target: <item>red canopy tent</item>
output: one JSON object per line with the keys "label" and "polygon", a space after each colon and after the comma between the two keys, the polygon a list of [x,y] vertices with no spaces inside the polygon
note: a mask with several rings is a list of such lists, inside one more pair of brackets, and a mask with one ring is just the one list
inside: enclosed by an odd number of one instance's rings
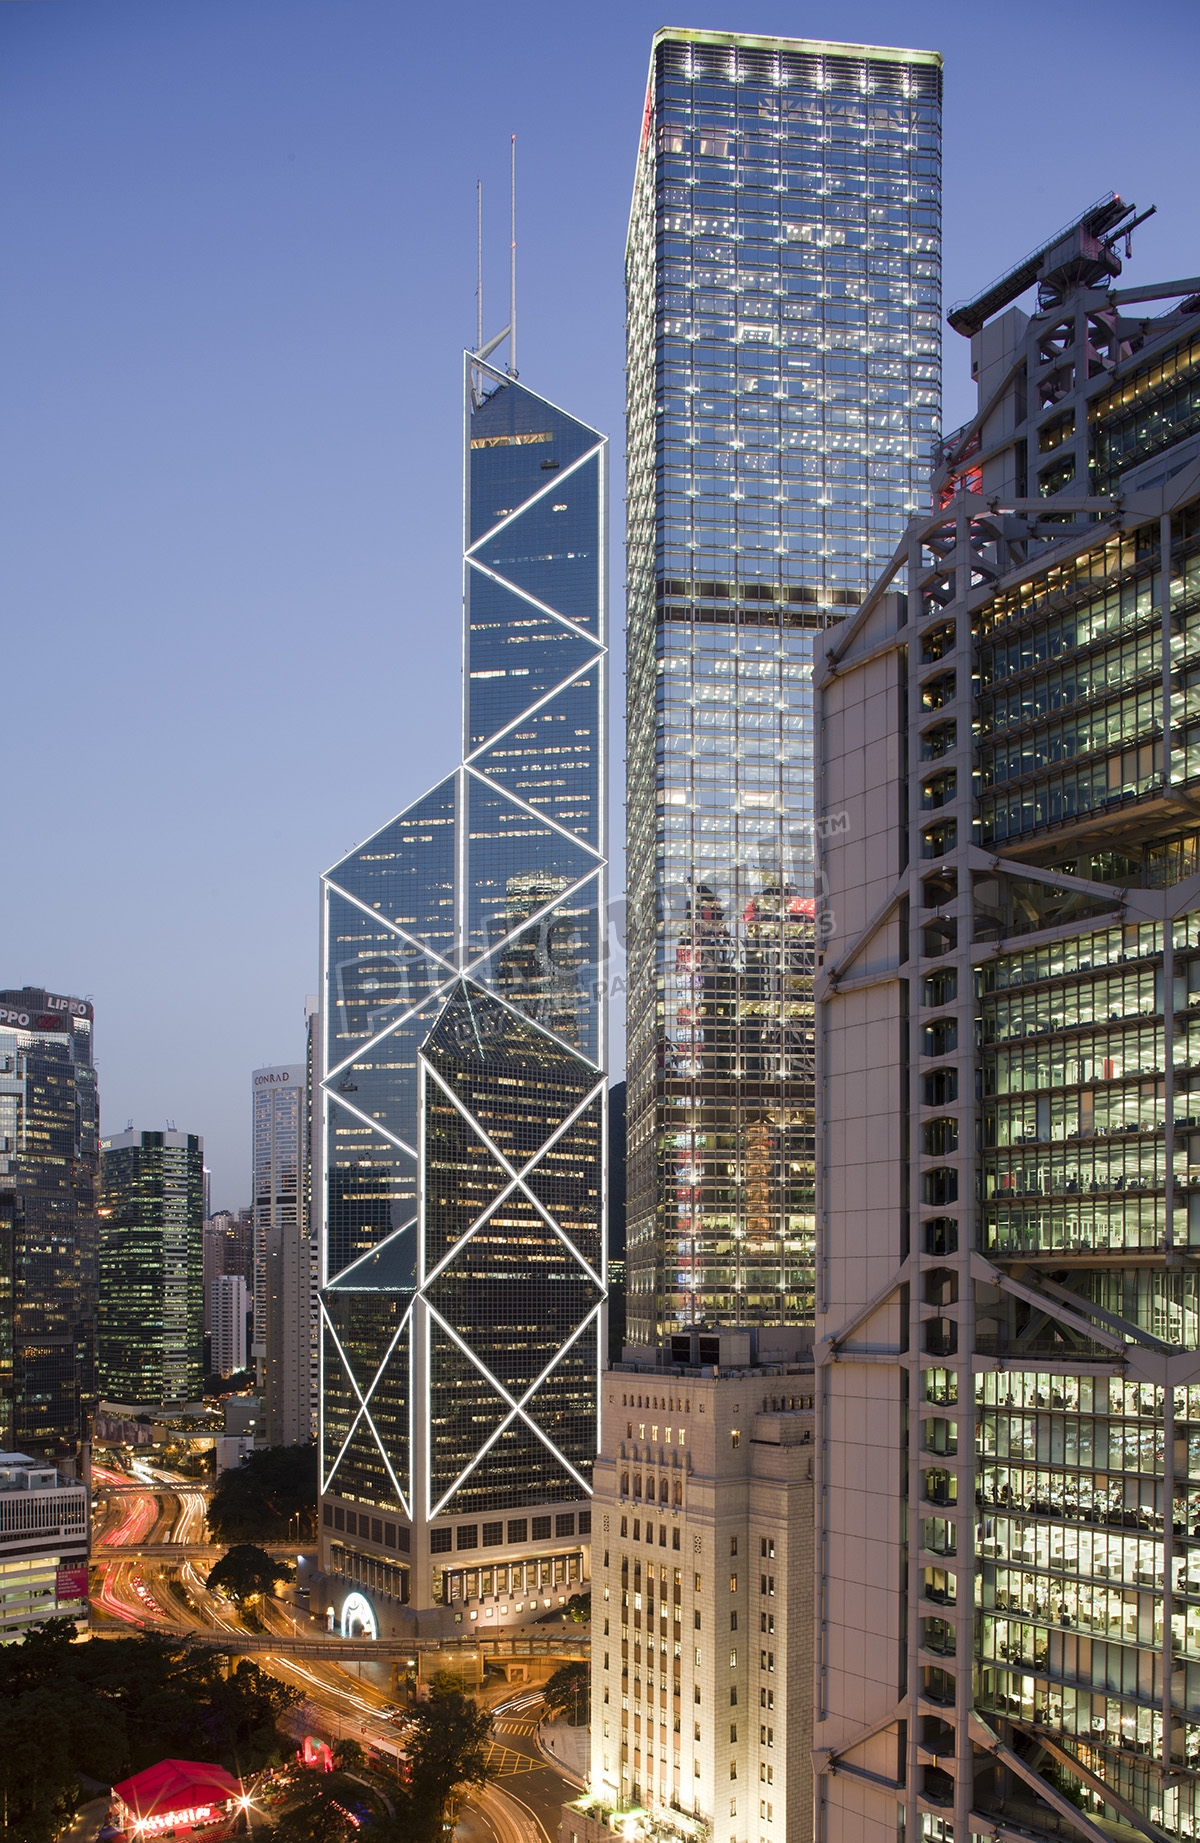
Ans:
{"label": "red canopy tent", "polygon": [[214,1821],[221,1815],[228,1800],[242,1796],[241,1783],[218,1764],[168,1759],[113,1786],[113,1793],[129,1813],[129,1828],[137,1826],[143,1835],[157,1835],[169,1830],[188,1830],[198,1824]]}

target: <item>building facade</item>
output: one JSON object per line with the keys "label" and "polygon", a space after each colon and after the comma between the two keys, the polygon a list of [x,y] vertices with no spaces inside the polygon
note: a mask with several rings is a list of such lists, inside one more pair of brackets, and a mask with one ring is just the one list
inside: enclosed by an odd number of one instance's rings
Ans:
{"label": "building facade", "polygon": [[321,1072],[321,1022],[318,995],[307,995],[305,1003],[305,1082],[302,1145],[302,1222],[310,1242],[311,1292],[307,1358],[308,1362],[308,1395],[310,1407],[310,1438],[317,1440],[319,1433],[321,1323],[320,1318],[320,1251],[317,1218],[313,1203],[314,1173],[320,1183],[315,1123],[320,1119],[319,1087]]}
{"label": "building facade", "polygon": [[629,1096],[628,1309],[630,1339],[651,1345],[688,1323],[774,1323],[812,1316],[814,903],[812,658],[815,635],[858,603],[921,502],[940,405],[940,58],[934,53],[667,29],[654,38],[627,247]]}
{"label": "building facade", "polygon": [[148,1404],[199,1399],[203,1380],[203,1142],[200,1136],[172,1131],[130,1131],[101,1140],[99,1367],[100,1392],[109,1400]]}
{"label": "building facade", "polygon": [[1200,1815],[1200,1341],[1194,1266],[1200,1231],[1192,1017],[1200,987],[1200,396],[1200,290],[1194,282],[1117,286],[1135,209],[1110,196],[949,320],[970,339],[979,413],[942,444],[932,503],[850,624],[830,637],[819,671],[829,932],[820,983],[821,1161],[818,1257],[818,1616],[814,1719],[818,1839],[1076,1835],[1193,1835]]}
{"label": "building facade", "polygon": [[625,1835],[633,1812],[640,1835],[728,1843],[754,1836],[780,1843],[808,1843],[812,1836],[811,1689],[813,1626],[813,1373],[807,1332],[724,1330],[715,1334],[677,1333],[662,1353],[647,1351],[605,1374],[602,1447],[594,1478],[591,1780],[585,1809]]}
{"label": "building facade", "polygon": [[0,1643],[18,1642],[33,1627],[51,1618],[73,1619],[79,1632],[86,1632],[88,1613],[89,1493],[85,1484],[21,1453],[0,1451]]}
{"label": "building facade", "polygon": [[224,1378],[245,1371],[248,1358],[247,1322],[249,1311],[249,1295],[245,1280],[241,1274],[221,1274],[212,1281],[210,1302],[211,1374]]}
{"label": "building facade", "polygon": [[322,1552],[333,1608],[365,1582],[422,1607],[447,1599],[447,1571],[477,1562],[523,1582],[586,1557],[604,1345],[604,1018],[599,986],[605,933],[606,441],[476,353],[467,355],[465,378],[466,501],[464,543],[465,642],[463,764],[328,872],[324,885],[324,996],[321,1001],[322,1289]]}
{"label": "building facade", "polygon": [[305,1119],[306,1072],[304,1062],[257,1069],[252,1073],[252,1188],[254,1220],[253,1351],[260,1387],[265,1381],[269,1309],[267,1237],[272,1230],[302,1231],[302,1165]]}
{"label": "building facade", "polygon": [[222,1275],[240,1275],[246,1284],[248,1298],[252,1299],[254,1262],[252,1210],[237,1214],[223,1209],[206,1218],[203,1227],[203,1266],[205,1313],[204,1331],[207,1337],[211,1331],[211,1288],[214,1281]]}
{"label": "building facade", "polygon": [[317,1303],[316,1243],[300,1226],[269,1229],[266,1238],[266,1279],[267,1311],[265,1349],[265,1384],[263,1403],[268,1445],[307,1444],[314,1436],[314,1418],[317,1406],[313,1388],[313,1318]]}
{"label": "building facade", "polygon": [[97,1217],[99,1165],[99,1111],[93,1048],[94,1014],[91,1002],[34,988],[0,990],[0,1444],[41,1454],[73,1453],[86,1435],[87,1417],[96,1402]]}

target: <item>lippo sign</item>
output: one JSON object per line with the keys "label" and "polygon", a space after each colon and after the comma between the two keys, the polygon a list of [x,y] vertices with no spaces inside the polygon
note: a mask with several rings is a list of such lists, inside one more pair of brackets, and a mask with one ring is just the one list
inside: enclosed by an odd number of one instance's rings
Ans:
{"label": "lippo sign", "polygon": [[61,1566],[56,1570],[56,1598],[59,1603],[87,1598],[88,1591],[88,1569],[86,1563]]}
{"label": "lippo sign", "polygon": [[0,1003],[0,1027],[43,1030],[64,1028],[63,1018],[93,1019],[93,1006],[89,1002],[64,995],[44,993],[44,1008],[36,1005],[33,1009],[13,1005],[11,1001],[24,995],[10,990],[1,995],[10,1003]]}

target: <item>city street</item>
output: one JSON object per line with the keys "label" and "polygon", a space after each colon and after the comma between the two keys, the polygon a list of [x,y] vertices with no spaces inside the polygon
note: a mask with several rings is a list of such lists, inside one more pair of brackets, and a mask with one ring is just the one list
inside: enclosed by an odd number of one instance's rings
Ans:
{"label": "city street", "polygon": [[[493,1737],[488,1765],[492,1779],[482,1796],[484,1815],[491,1821],[510,1827],[514,1819],[525,1822],[525,1835],[534,1843],[537,1833],[531,1837],[528,1828],[531,1819],[551,1843],[556,1839],[561,1804],[578,1796],[578,1790],[543,1758],[537,1744],[537,1727],[546,1710],[540,1693],[528,1692],[497,1704],[493,1714]],[[505,1809],[505,1805],[517,1806],[517,1810]]]}
{"label": "city street", "polygon": [[[99,1506],[95,1525],[92,1598],[93,1628],[98,1636],[135,1628],[196,1634],[217,1642],[252,1636],[231,1602],[208,1592],[203,1582],[222,1546],[209,1544],[205,1520],[206,1488],[135,1461],[136,1479],[107,1467],[94,1469]],[[497,1702],[488,1760],[490,1783],[463,1803],[456,1834],[462,1843],[555,1843],[561,1803],[577,1795],[577,1789],[540,1755],[535,1734],[545,1707],[537,1690],[525,1690]],[[336,1662],[289,1656],[287,1639],[319,1640],[322,1630],[294,1605],[270,1598],[255,1608],[265,1634],[279,1638],[279,1649],[247,1649],[257,1664],[304,1694],[286,1724],[298,1740],[309,1731],[329,1740],[350,1739],[394,1757],[403,1743],[389,1716],[397,1705],[382,1689]]]}

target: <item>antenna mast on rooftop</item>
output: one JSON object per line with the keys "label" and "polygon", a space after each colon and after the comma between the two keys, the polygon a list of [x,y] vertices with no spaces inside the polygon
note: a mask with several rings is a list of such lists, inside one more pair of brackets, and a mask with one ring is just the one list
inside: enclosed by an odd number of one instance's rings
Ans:
{"label": "antenna mast on rooftop", "polygon": [[516,288],[516,138],[514,133],[511,138],[510,211],[511,240],[510,245],[510,295],[509,354],[508,371],[514,378],[518,375],[517,364],[517,311]]}
{"label": "antenna mast on rooftop", "polygon": [[482,180],[477,180],[477,284],[476,293],[477,315],[477,329],[476,352],[483,346],[483,298],[482,294],[483,272],[483,249]]}
{"label": "antenna mast on rooftop", "polygon": [[[485,343],[483,335],[483,233],[482,180],[477,181],[477,234],[476,345],[470,357],[486,361],[507,338],[509,346],[507,373],[512,379],[517,377],[516,226],[516,135],[511,136],[510,171],[510,315],[508,324]],[[477,371],[474,375],[477,395],[482,389],[482,376]]]}

